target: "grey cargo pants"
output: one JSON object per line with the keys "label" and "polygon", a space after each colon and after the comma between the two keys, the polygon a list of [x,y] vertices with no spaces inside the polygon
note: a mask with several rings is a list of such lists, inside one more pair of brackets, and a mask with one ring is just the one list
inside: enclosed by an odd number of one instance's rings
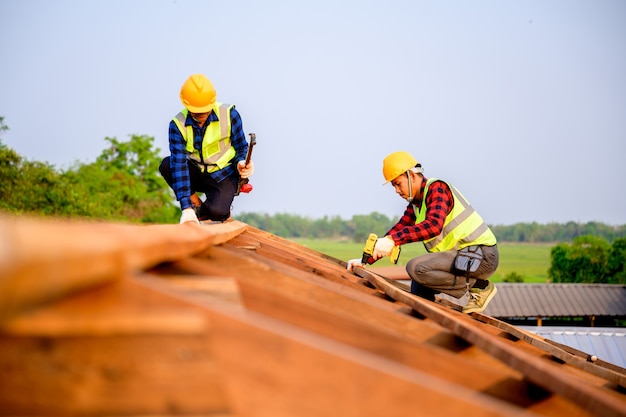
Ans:
{"label": "grey cargo pants", "polygon": [[[411,292],[428,299],[434,300],[434,295],[441,292],[456,298],[462,298],[467,291],[467,280],[465,272],[456,270],[454,263],[458,250],[451,251],[430,253],[411,259],[405,268],[412,280]],[[497,245],[492,246],[481,246],[484,256],[477,270],[469,275],[469,288],[473,287],[477,280],[486,280],[496,271],[499,261],[499,255]]]}

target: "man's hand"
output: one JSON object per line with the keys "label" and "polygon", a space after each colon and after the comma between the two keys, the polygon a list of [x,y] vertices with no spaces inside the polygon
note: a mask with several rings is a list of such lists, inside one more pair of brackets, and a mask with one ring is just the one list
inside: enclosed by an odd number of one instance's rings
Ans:
{"label": "man's hand", "polygon": [[244,179],[249,178],[254,172],[254,166],[253,161],[249,161],[248,165],[245,165],[245,161],[241,160],[243,161],[239,161],[237,165],[237,169],[241,178]]}
{"label": "man's hand", "polygon": [[395,245],[395,242],[388,236],[381,238],[377,239],[373,252],[372,257],[377,260],[385,256],[390,256],[391,252]]}
{"label": "man's hand", "polygon": [[194,209],[192,208],[187,208],[182,211],[182,214],[180,220],[180,224],[187,223],[194,223],[199,224],[199,221],[196,214]]}
{"label": "man's hand", "polygon": [[363,266],[361,258],[355,258],[357,259],[352,259],[347,262],[347,270],[352,271],[354,266]]}

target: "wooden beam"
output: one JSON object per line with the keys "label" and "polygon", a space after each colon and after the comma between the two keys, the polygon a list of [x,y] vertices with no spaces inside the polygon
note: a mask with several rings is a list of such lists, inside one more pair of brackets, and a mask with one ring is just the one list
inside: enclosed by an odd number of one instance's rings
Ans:
{"label": "wooden beam", "polygon": [[4,323],[9,326],[0,331],[0,415],[24,416],[113,415],[131,416],[148,415],[229,415],[230,410],[221,375],[210,347],[211,327],[207,315],[198,307],[153,290],[130,279],[124,279],[118,282],[79,293],[56,302],[52,302]]}
{"label": "wooden beam", "polygon": [[208,225],[138,225],[86,222],[52,219],[18,218],[0,215],[0,322],[27,309],[81,290],[118,280],[130,271],[150,267],[159,263],[179,259],[197,254],[211,246],[225,242],[245,230],[247,225],[237,221]]}
{"label": "wooden beam", "polygon": [[234,411],[239,415],[262,417],[318,417],[323,416],[364,417],[428,415],[433,417],[467,414],[479,416],[501,416],[532,415],[529,411],[514,407],[474,390],[462,387],[384,358],[337,342],[294,326],[252,313],[237,314],[209,308],[211,322],[215,330],[213,348],[221,368],[227,370],[226,385],[231,397]]}
{"label": "wooden beam", "polygon": [[[418,319],[409,315],[404,305],[396,304],[377,298],[361,290],[348,288],[338,283],[329,282],[315,275],[270,262],[266,258],[262,264],[255,257],[230,249],[230,244],[211,249],[210,256],[177,262],[172,269],[198,276],[210,275],[218,265],[223,272],[235,277],[241,290],[242,301],[246,308],[314,332],[338,341],[370,352],[466,387],[489,393],[493,397],[521,406],[530,407],[542,404],[542,408],[562,411],[574,406],[560,396],[550,396],[529,382],[519,373],[472,346],[467,346],[447,331],[427,320]],[[480,380],[468,378],[468,374],[481,374]],[[161,277],[169,282],[167,276]]]}
{"label": "wooden beam", "polygon": [[622,400],[600,389],[572,376],[565,374],[557,369],[555,364],[543,361],[519,349],[515,348],[499,338],[481,331],[467,322],[472,318],[453,311],[445,311],[437,305],[398,288],[383,278],[363,268],[357,268],[357,273],[392,298],[404,302],[420,313],[430,318],[451,331],[458,336],[479,347],[486,352],[524,374],[528,379],[547,390],[552,391],[582,405],[586,409],[599,415],[626,416],[626,409]]}
{"label": "wooden beam", "polygon": [[571,348],[567,349],[564,345],[554,343],[538,335],[528,332],[517,327],[489,316],[478,313],[472,313],[471,315],[480,321],[491,325],[503,331],[536,347],[558,359],[580,369],[605,379],[626,388],[626,375],[620,367],[610,365],[606,363],[597,363],[597,361],[593,361],[591,355],[585,353]]}

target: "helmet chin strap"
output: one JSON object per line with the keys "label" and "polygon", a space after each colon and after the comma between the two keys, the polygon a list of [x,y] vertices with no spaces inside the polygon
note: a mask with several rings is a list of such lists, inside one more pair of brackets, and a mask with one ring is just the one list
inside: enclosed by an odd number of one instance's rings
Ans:
{"label": "helmet chin strap", "polygon": [[411,181],[410,171],[406,171],[407,178],[408,182],[408,189],[409,193],[407,198],[405,199],[410,203],[411,203],[413,199],[412,180]]}

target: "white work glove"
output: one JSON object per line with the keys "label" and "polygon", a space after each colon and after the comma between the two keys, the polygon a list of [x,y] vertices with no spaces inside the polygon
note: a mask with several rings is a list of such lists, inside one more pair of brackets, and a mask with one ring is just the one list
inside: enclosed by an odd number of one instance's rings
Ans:
{"label": "white work glove", "polygon": [[196,214],[194,209],[192,208],[187,208],[182,211],[182,214],[180,220],[180,224],[187,223],[194,223],[199,224],[199,221]]}
{"label": "white work glove", "polygon": [[377,260],[385,256],[390,256],[391,252],[395,245],[395,242],[388,236],[377,239],[373,252],[372,257]]}
{"label": "white work glove", "polygon": [[352,271],[354,266],[363,266],[362,262],[362,258],[355,258],[357,259],[352,259],[347,262],[347,270]]}
{"label": "white work glove", "polygon": [[237,165],[237,169],[241,178],[244,179],[249,178],[254,172],[254,166],[253,161],[250,161],[246,167],[245,162],[244,160],[241,161],[239,161]]}

